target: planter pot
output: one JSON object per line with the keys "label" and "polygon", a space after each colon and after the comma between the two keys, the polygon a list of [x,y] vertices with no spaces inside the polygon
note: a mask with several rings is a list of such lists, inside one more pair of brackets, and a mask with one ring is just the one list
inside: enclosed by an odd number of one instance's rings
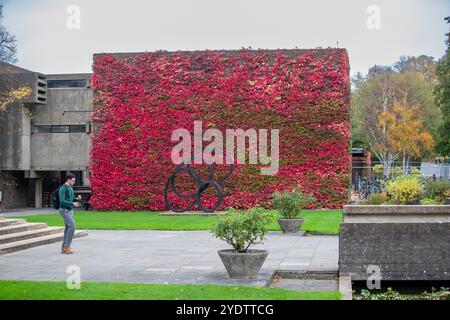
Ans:
{"label": "planter pot", "polygon": [[298,233],[300,230],[300,228],[304,221],[304,219],[296,218],[290,219],[286,219],[282,218],[284,219],[279,219],[277,220],[279,225],[283,232],[284,233]]}
{"label": "planter pot", "polygon": [[230,278],[245,279],[249,279],[256,278],[258,273],[260,270],[268,255],[268,251],[264,250],[248,250],[244,253],[239,253],[232,249],[226,249],[224,250],[219,250],[218,253],[230,277]]}

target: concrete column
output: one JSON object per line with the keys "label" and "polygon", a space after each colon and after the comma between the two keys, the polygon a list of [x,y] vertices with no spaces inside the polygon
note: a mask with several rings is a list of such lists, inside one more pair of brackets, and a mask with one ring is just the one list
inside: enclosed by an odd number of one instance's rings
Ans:
{"label": "concrete column", "polygon": [[42,178],[33,179],[35,180],[35,208],[42,208],[42,194],[43,190]]}
{"label": "concrete column", "polygon": [[88,169],[82,171],[83,179],[83,186],[90,186],[90,180]]}

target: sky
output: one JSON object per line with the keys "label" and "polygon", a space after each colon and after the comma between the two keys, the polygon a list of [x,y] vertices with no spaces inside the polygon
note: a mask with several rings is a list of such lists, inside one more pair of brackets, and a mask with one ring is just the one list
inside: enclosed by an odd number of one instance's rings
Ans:
{"label": "sky", "polygon": [[0,0],[3,5],[3,25],[16,36],[18,44],[17,65],[30,70],[48,74],[59,73],[78,73],[91,72],[92,58],[93,53],[114,52],[136,52],[162,50],[200,50],[252,48],[275,49],[330,47],[346,48],[349,53],[352,76],[357,72],[365,74],[372,65],[391,65],[402,55],[416,56],[424,54],[439,58],[445,53],[445,34],[449,29],[443,18],[450,15],[450,0],[312,0],[306,1],[276,0],[155,0]]}

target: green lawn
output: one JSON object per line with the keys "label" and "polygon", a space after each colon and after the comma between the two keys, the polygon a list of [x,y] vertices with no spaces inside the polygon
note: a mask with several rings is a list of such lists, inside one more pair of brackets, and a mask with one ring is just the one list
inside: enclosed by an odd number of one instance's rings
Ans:
{"label": "green lawn", "polygon": [[[217,220],[217,216],[163,216],[156,212],[147,211],[143,212],[113,212],[75,211],[76,226],[80,229],[121,230],[208,230],[214,225]],[[342,217],[342,210],[309,210],[304,213],[303,217],[305,221],[302,227],[303,230],[316,234],[337,234]],[[50,214],[46,215],[39,215],[15,218],[25,218],[29,222],[44,222],[51,226],[63,226],[63,222],[59,214]],[[270,226],[270,230],[280,230],[280,229],[275,219]]]}
{"label": "green lawn", "polygon": [[0,300],[105,300],[174,300],[179,299],[202,300],[231,300],[235,299],[252,300],[339,300],[342,295],[338,292],[306,292],[264,287],[230,286],[204,285],[171,285],[149,284],[107,283],[97,282],[82,282],[80,290],[67,290],[65,282],[6,281],[0,280]]}

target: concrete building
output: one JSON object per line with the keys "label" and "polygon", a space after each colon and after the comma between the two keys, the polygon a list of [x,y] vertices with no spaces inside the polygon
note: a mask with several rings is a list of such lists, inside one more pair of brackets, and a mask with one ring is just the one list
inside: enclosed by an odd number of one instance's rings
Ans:
{"label": "concrete building", "polygon": [[0,111],[0,169],[3,173],[0,177],[0,190],[2,194],[0,209],[32,206],[38,208],[51,205],[50,195],[55,188],[65,181],[66,174],[70,172],[77,176],[76,191],[87,195],[90,191],[90,186],[88,167],[91,129],[90,118],[92,110],[92,90],[90,86],[90,74],[68,74],[46,75],[0,62],[0,92],[6,92],[10,89],[24,86],[31,87],[32,93],[20,102],[9,103],[5,110]]}

